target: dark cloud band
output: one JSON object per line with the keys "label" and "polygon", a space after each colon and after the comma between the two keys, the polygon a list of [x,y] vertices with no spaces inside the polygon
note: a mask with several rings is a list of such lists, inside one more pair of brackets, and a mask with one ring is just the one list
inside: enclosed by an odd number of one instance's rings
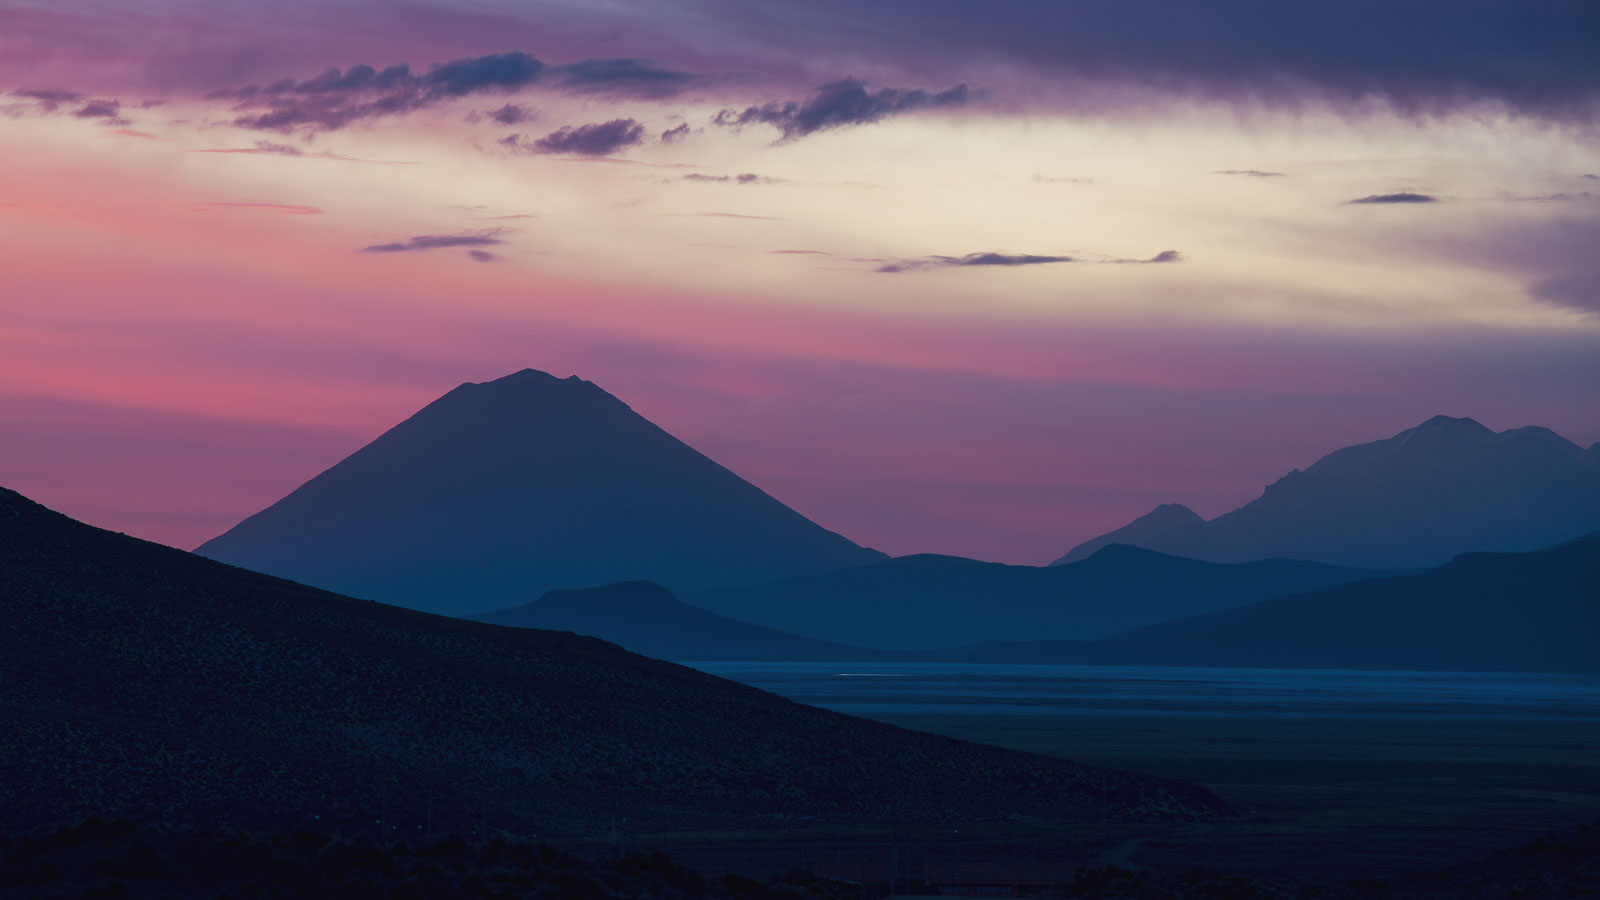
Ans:
{"label": "dark cloud band", "polygon": [[[330,68],[315,77],[300,81],[292,79],[212,92],[210,98],[235,101],[241,114],[234,119],[235,126],[259,130],[286,131],[305,129],[335,130],[363,120],[402,114],[451,99],[477,94],[513,92],[543,82],[562,90],[650,98],[670,97],[696,76],[662,68],[642,59],[593,59],[552,67],[526,52],[516,51],[439,62],[418,73],[403,63],[380,69],[361,64],[347,69]],[[518,124],[532,115],[520,106],[509,103],[489,115],[500,124]]]}

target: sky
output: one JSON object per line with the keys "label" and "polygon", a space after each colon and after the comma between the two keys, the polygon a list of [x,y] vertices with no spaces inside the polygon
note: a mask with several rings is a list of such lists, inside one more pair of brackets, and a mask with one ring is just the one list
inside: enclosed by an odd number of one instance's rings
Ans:
{"label": "sky", "polygon": [[1271,481],[1341,446],[1386,437],[1437,414],[1474,417],[1495,430],[1544,424],[1585,447],[1600,439],[1600,7],[1591,2],[1162,0],[1067,2],[620,0],[539,3],[508,0],[88,0],[0,3],[0,483],[92,524],[189,549],[270,503],[456,385],[530,368],[583,377],[822,525],[889,553],[938,552],[1035,565],[1169,501],[1213,517],[1252,500]]}

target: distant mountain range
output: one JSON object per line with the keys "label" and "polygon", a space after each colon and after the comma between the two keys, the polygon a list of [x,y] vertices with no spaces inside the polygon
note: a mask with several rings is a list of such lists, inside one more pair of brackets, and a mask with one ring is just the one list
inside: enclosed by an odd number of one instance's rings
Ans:
{"label": "distant mountain range", "polygon": [[679,601],[670,590],[650,582],[625,582],[597,588],[550,592],[535,601],[516,608],[470,617],[474,620],[501,625],[565,631],[596,637],[619,645],[631,651],[656,658],[686,661],[738,660],[743,661],[860,661],[890,658],[882,652],[810,639],[724,617]]}
{"label": "distant mountain range", "polygon": [[[942,646],[881,651],[821,641],[736,621],[684,603],[656,584],[626,583],[586,591],[554,592],[523,607],[474,618],[501,624],[566,630],[609,640],[646,655],[689,661],[741,660],[1017,663],[1422,670],[1600,672],[1600,593],[1600,532],[1531,554],[1466,554],[1433,571],[1347,582],[1336,586],[1171,619],[1097,640],[1043,640],[1021,628],[1022,639],[969,641],[985,629],[974,622],[986,612],[1008,618],[1007,592],[1024,590],[1029,570],[943,557],[905,560],[913,572],[924,563],[923,584],[945,584],[967,592],[966,598],[932,597],[940,621],[972,630]],[[1119,580],[1134,598],[1132,571],[1155,576],[1141,588],[1167,604],[1166,611],[1197,603],[1184,589],[1202,591],[1254,577],[1254,591],[1286,575],[1326,572],[1332,567],[1282,561],[1234,566],[1173,558],[1125,545],[1109,545],[1084,562],[1050,570],[1076,573],[1079,592],[1094,590],[1085,573],[1109,574],[1111,594]],[[807,588],[789,598],[796,618],[819,617],[860,600],[858,619],[839,626],[891,645],[896,641],[871,629],[898,620],[867,605],[871,596],[894,597],[903,587],[869,580],[897,570],[895,562],[772,587],[782,599],[791,587]],[[749,599],[759,588],[717,593]],[[918,620],[903,604],[890,606],[906,620]],[[1073,604],[1060,603],[1056,611],[1070,614]],[[1145,605],[1147,615],[1163,607]]]}
{"label": "distant mountain range", "polygon": [[0,488],[0,761],[0,820],[11,830],[80,819],[88,812],[178,825],[222,822],[287,828],[309,824],[462,831],[487,825],[520,833],[598,837],[626,818],[630,829],[757,826],[763,822],[813,818],[820,822],[1098,821],[1214,818],[1230,810],[1197,786],[928,735],[832,713],[573,634],[492,626],[343,597],[87,526]]}
{"label": "distant mountain range", "polygon": [[1278,558],[1315,560],[1340,565],[1379,568],[1420,568],[1440,565],[1459,553],[1481,551],[1522,552],[1540,549],[1573,534],[1600,528],[1600,443],[1586,450],[1544,427],[1525,427],[1496,433],[1471,419],[1438,416],[1392,437],[1331,452],[1304,471],[1296,469],[1267,488],[1261,497],[1230,513],[1205,522],[1182,505],[1168,504],[1118,530],[1073,547],[1057,564],[1083,559],[1104,543],[1121,542],[1186,557],[1223,562]]}
{"label": "distant mountain range", "polygon": [[434,612],[464,614],[524,604],[553,589],[584,588],[626,580],[652,580],[679,591],[760,582],[795,575],[822,573],[886,558],[822,528],[662,430],[592,383],[574,377],[563,379],[529,369],[491,382],[463,384],[277,502],[196,549],[201,555],[343,593]]}
{"label": "distant mountain range", "polygon": [[1546,550],[1521,554],[1471,553],[1427,572],[1353,583],[1178,620],[1091,642],[1036,641],[986,644],[924,655],[948,661],[983,662],[1300,668],[1558,672],[1600,673],[1600,535],[1593,534]]}
{"label": "distant mountain range", "polygon": [[908,556],[824,575],[793,578],[769,584],[683,594],[684,602],[731,618],[822,641],[901,651],[948,647],[982,640],[1091,639],[1113,635],[1128,629],[1357,580],[1385,576],[1394,573],[1288,560],[1269,560],[1233,565],[1185,559],[1125,545],[1108,545],[1081,562],[1055,567],[1014,566],[938,555]]}
{"label": "distant mountain range", "polygon": [[1150,512],[1122,527],[1077,545],[1066,554],[1051,563],[1052,566],[1064,565],[1086,559],[1102,548],[1114,544],[1139,546],[1159,538],[1163,535],[1186,527],[1203,525],[1205,520],[1187,507],[1177,503],[1161,504]]}

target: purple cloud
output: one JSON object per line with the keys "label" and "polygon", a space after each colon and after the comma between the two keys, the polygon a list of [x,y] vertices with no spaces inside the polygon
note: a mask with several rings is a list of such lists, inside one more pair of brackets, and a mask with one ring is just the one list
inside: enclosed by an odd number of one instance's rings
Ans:
{"label": "purple cloud", "polygon": [[40,109],[45,112],[55,112],[61,104],[73,102],[82,99],[80,94],[64,90],[49,88],[23,88],[11,92],[12,96],[35,101]]}
{"label": "purple cloud", "polygon": [[297,82],[292,79],[211,93],[211,98],[237,100],[243,108],[267,106],[266,112],[242,115],[233,120],[236,126],[259,130],[290,131],[301,127],[334,130],[362,120],[401,114],[450,99],[477,93],[514,90],[537,82],[545,68],[543,62],[520,51],[460,59],[432,65],[425,73],[415,73],[404,63],[379,70],[365,64],[342,70],[332,67],[315,77]]}
{"label": "purple cloud", "polygon": [[123,124],[127,121],[122,119],[120,113],[120,102],[115,100],[89,100],[72,115],[79,118],[96,118],[112,120]]}
{"label": "purple cloud", "polygon": [[[448,248],[479,248],[503,244],[505,242],[498,236],[506,230],[501,227],[451,235],[426,235],[414,236],[404,241],[373,245],[361,248],[360,252],[386,254]],[[476,256],[472,257],[481,261],[485,261]]]}
{"label": "purple cloud", "polygon": [[508,103],[498,109],[491,111],[488,115],[494,122],[504,125],[514,125],[535,119],[536,113],[516,104]]}
{"label": "purple cloud", "polygon": [[[894,273],[952,267],[1017,267],[1059,263],[1084,262],[1081,258],[1061,255],[1009,254],[994,252],[980,252],[958,257],[935,255],[912,259],[903,259],[884,262],[875,270],[880,273]],[[1127,264],[1159,264],[1179,262],[1184,258],[1177,250],[1165,250],[1148,259],[1102,259],[1097,261],[1104,263]]]}
{"label": "purple cloud", "polygon": [[1075,258],[1068,256],[1023,254],[1017,255],[992,252],[977,252],[958,257],[935,255],[914,259],[898,260],[880,265],[876,271],[882,273],[897,273],[935,268],[956,267],[1012,267],[1073,262]]}
{"label": "purple cloud", "polygon": [[1430,195],[1407,192],[1372,195],[1348,201],[1349,204],[1415,204],[1439,202],[1437,197]]}
{"label": "purple cloud", "polygon": [[737,111],[724,108],[713,119],[715,124],[734,127],[752,124],[769,124],[779,129],[783,141],[793,140],[822,130],[874,123],[889,117],[923,109],[962,106],[976,96],[965,84],[958,84],[942,92],[932,93],[922,89],[883,88],[869,93],[862,81],[851,77],[821,87],[804,101],[775,101]]}
{"label": "purple cloud", "polygon": [[575,127],[565,126],[533,142],[530,149],[538,153],[562,153],[593,157],[606,156],[619,150],[642,143],[644,127],[630,117],[601,123],[591,123]]}
{"label": "purple cloud", "polygon": [[691,173],[682,176],[680,180],[704,183],[729,183],[740,185],[785,183],[787,179],[777,178],[751,173],[742,173],[735,175],[707,175],[699,173]]}

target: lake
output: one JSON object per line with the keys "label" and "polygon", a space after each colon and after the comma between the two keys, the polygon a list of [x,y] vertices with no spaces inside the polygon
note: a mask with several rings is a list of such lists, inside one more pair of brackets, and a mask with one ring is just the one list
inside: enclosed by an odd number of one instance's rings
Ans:
{"label": "lake", "polygon": [[1091,716],[1392,718],[1412,720],[1439,718],[1600,722],[1600,677],[1517,673],[1478,673],[980,664],[691,662],[686,665],[806,703],[846,713],[871,717],[933,714]]}

